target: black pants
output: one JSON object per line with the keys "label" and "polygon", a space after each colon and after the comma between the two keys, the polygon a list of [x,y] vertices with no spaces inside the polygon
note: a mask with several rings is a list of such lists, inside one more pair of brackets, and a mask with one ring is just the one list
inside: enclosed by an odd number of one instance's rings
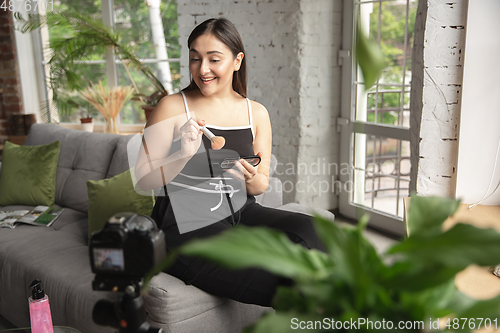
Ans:
{"label": "black pants", "polygon": [[[203,258],[179,255],[173,265],[165,272],[182,280],[187,284],[191,284],[213,295],[225,297],[241,302],[266,306],[270,306],[278,285],[290,282],[263,269],[256,268],[242,269],[237,270],[224,268]],[[296,213],[265,207],[255,202],[255,197],[249,197],[246,204],[234,218],[241,224],[252,227],[265,226],[285,232],[293,242],[300,244],[309,249],[324,249],[314,230],[311,217],[304,214]],[[177,247],[194,238],[205,238],[213,236],[232,228],[233,224],[231,218],[228,218],[203,228],[179,235],[172,209],[167,197],[161,197],[155,206],[152,216],[165,232],[167,251]]]}

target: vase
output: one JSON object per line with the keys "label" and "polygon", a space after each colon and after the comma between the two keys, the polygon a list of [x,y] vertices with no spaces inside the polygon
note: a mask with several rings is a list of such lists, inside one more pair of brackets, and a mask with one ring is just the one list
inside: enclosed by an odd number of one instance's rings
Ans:
{"label": "vase", "polygon": [[156,107],[150,106],[142,106],[143,111],[144,109],[146,122],[147,124],[147,120],[148,122],[150,116],[155,108]]}
{"label": "vase", "polygon": [[120,134],[119,133],[116,122],[116,118],[110,118],[107,120],[106,133],[116,134]]}

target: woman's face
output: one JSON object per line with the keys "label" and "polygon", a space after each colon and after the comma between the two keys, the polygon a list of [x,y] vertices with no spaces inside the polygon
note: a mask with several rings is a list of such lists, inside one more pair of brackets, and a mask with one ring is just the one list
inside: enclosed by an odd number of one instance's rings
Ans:
{"label": "woman's face", "polygon": [[210,34],[205,34],[200,36],[192,42],[189,54],[190,58],[189,67],[193,80],[199,88],[203,95],[208,96],[212,96],[218,93],[232,90],[232,86],[233,72],[239,70],[244,54],[240,52],[235,59],[229,48],[222,42],[214,36]]}

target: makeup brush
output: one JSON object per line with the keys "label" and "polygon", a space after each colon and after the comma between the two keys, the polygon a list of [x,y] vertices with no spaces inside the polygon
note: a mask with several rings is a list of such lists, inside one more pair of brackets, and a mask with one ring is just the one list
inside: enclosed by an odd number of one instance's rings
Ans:
{"label": "makeup brush", "polygon": [[225,144],[225,138],[220,136],[216,136],[208,129],[204,126],[200,126],[200,128],[202,131],[207,137],[211,141],[211,145],[212,149],[216,150],[220,150]]}

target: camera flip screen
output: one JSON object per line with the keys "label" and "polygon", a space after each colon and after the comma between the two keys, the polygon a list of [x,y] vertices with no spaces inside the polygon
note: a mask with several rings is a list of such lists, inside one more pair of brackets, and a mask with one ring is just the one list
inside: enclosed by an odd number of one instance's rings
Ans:
{"label": "camera flip screen", "polygon": [[94,248],[94,263],[95,269],[105,271],[123,271],[125,270],[123,250],[122,249],[104,248]]}

